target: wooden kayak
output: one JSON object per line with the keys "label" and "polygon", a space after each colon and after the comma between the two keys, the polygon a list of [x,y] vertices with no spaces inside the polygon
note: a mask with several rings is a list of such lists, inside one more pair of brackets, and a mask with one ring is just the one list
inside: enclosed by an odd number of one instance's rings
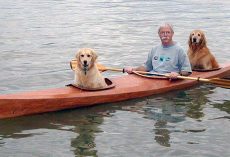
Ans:
{"label": "wooden kayak", "polygon": [[[104,90],[92,91],[88,91],[80,89],[70,86],[59,88],[50,89],[35,91],[25,92],[13,94],[6,94],[0,95],[0,119],[40,113],[55,111],[93,105],[97,104],[122,101],[130,99],[143,97],[155,94],[158,94],[170,91],[186,88],[196,85],[199,82],[195,80],[180,80],[170,81],[166,79],[154,79],[141,77],[134,74],[124,75],[119,77],[111,78],[112,81],[115,85],[115,87],[108,89]],[[230,75],[230,63],[226,64],[223,64],[220,70],[204,72],[193,72],[192,77],[209,78],[215,78],[217,77],[222,78]]]}

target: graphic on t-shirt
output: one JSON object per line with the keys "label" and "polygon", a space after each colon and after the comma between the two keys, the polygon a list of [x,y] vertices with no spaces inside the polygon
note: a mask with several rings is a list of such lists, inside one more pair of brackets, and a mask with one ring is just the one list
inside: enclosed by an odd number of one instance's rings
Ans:
{"label": "graphic on t-shirt", "polygon": [[160,61],[163,62],[164,60],[164,56],[160,56]]}
{"label": "graphic on t-shirt", "polygon": [[[159,59],[160,62],[166,61],[170,61],[170,57],[164,56],[160,56]],[[156,60],[159,58],[156,56],[153,58]]]}
{"label": "graphic on t-shirt", "polygon": [[158,56],[154,56],[154,60],[158,60]]}
{"label": "graphic on t-shirt", "polygon": [[166,61],[170,61],[170,57],[166,57]]}

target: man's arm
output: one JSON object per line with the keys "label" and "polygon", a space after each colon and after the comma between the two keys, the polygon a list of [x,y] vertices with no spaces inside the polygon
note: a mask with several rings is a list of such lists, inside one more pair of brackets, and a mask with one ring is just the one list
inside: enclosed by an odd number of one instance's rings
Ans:
{"label": "man's arm", "polygon": [[145,67],[143,66],[138,66],[140,67],[133,68],[133,71],[147,71]]}
{"label": "man's arm", "polygon": [[126,67],[125,66],[124,71],[130,74],[131,73],[134,71],[147,71],[147,70],[144,66],[140,66],[135,68],[131,67]]}
{"label": "man's arm", "polygon": [[177,78],[177,76],[189,76],[191,73],[192,72],[182,71],[178,73],[177,72],[173,72],[166,74],[169,76],[170,80],[178,79]]}

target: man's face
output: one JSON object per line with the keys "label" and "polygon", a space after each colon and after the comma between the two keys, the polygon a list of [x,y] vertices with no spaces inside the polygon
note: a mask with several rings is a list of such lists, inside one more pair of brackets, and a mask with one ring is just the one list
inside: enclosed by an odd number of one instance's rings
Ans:
{"label": "man's face", "polygon": [[163,45],[167,45],[165,46],[172,44],[172,38],[174,33],[172,31],[170,27],[166,26],[167,27],[162,27],[159,32],[159,36]]}

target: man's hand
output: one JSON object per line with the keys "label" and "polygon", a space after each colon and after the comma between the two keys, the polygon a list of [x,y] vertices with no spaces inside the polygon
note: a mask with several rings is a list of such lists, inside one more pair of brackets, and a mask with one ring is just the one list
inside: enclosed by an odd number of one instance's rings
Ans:
{"label": "man's hand", "polygon": [[180,74],[175,72],[172,72],[167,74],[168,75],[170,80],[174,80],[178,78],[176,77],[181,75]]}
{"label": "man's hand", "polygon": [[125,66],[124,71],[130,74],[133,72],[133,68],[131,67],[126,67]]}

